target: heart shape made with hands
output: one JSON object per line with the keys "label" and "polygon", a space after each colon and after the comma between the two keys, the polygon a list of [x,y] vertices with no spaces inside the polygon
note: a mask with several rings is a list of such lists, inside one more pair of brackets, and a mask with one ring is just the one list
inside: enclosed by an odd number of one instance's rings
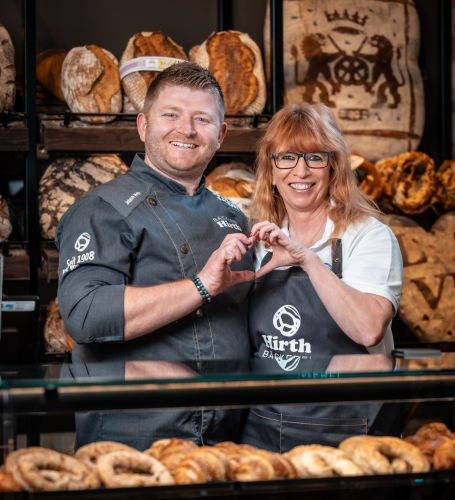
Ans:
{"label": "heart shape made with hands", "polygon": [[404,273],[402,295],[399,308],[399,315],[410,328],[419,340],[423,342],[455,342],[455,212],[453,211],[440,217],[434,224],[429,233],[409,218],[402,216],[392,215],[387,217],[387,223],[398,239],[403,259]]}

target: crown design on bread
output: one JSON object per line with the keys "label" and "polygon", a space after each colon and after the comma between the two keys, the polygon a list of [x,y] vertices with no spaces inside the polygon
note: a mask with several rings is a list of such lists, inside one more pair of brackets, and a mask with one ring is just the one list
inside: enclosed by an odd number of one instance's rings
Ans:
{"label": "crown design on bread", "polygon": [[349,21],[359,25],[364,26],[368,17],[366,14],[364,17],[360,17],[357,10],[352,16],[348,12],[346,8],[341,16],[336,9],[332,14],[325,10],[324,12],[329,23],[337,21]]}

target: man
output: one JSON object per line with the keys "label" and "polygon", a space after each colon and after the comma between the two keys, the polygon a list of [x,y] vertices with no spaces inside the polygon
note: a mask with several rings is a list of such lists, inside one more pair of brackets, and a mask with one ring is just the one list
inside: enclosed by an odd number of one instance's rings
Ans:
{"label": "man", "polygon": [[[66,328],[74,340],[73,363],[112,363],[125,369],[125,378],[152,376],[157,366],[166,371],[164,376],[185,376],[191,368],[201,371],[205,361],[248,358],[247,298],[254,275],[250,240],[246,237],[247,220],[233,203],[206,190],[203,172],[226,135],[227,126],[224,122],[224,103],[221,89],[211,73],[194,63],[182,63],[170,67],[157,76],[148,89],[143,110],[137,117],[139,135],[145,144],[145,155],[136,155],[128,173],[95,189],[72,206],[63,217],[56,231],[56,242],[60,255],[58,300]],[[155,440],[173,436],[190,439],[200,444],[238,438],[241,413],[225,411],[175,411],[171,412],[137,412],[76,415],[77,446],[100,440],[119,441],[143,450]],[[204,287],[197,287],[191,278],[196,275]],[[157,361],[145,365],[139,361]]]}

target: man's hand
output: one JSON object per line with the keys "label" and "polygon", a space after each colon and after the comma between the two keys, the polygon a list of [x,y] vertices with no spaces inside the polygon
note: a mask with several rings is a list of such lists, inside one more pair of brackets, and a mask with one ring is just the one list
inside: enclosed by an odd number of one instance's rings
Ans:
{"label": "man's hand", "polygon": [[253,242],[242,233],[234,233],[226,236],[219,249],[214,251],[204,267],[198,275],[202,283],[211,297],[218,295],[233,285],[244,282],[254,280],[255,276],[252,271],[231,271],[230,266],[235,263],[240,261],[245,254],[251,247]]}
{"label": "man's hand", "polygon": [[273,248],[273,255],[271,261],[262,267],[256,274],[256,279],[279,267],[286,266],[293,266],[297,265],[301,266],[305,263],[307,259],[313,255],[307,248],[286,236],[278,226],[268,221],[263,221],[253,226],[250,236],[250,241],[259,241],[263,240],[268,242]]}

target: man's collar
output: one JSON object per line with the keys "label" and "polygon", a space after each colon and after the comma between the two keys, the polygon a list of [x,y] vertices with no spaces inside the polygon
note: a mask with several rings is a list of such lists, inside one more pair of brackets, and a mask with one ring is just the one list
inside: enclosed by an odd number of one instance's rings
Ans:
{"label": "man's collar", "polygon": [[[135,175],[141,179],[156,186],[163,190],[180,195],[186,195],[187,191],[185,186],[173,180],[166,177],[156,170],[152,168],[145,163],[145,153],[137,153],[134,158],[130,168],[130,170]],[[206,182],[206,177],[203,175],[197,189],[194,194],[195,196],[202,192]]]}

